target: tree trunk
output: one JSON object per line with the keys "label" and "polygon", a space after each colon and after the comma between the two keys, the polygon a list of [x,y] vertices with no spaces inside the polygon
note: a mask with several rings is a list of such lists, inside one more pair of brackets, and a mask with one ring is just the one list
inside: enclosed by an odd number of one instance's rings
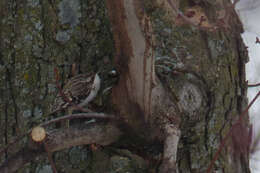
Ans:
{"label": "tree trunk", "polygon": [[[55,82],[63,85],[75,70],[79,73],[99,71],[102,79],[101,92],[89,106],[95,112],[103,112],[102,114],[92,113],[86,115],[76,114],[73,118],[97,118],[96,122],[83,128],[79,121],[74,120],[74,126],[68,129],[53,130],[54,126],[50,122],[42,125],[49,128],[48,152],[54,152],[74,146],[96,143],[102,145],[102,149],[84,152],[86,148],[76,148],[55,154],[54,159],[58,169],[67,172],[78,170],[85,170],[89,172],[112,172],[116,170],[123,172],[149,172],[172,173],[206,172],[221,142],[229,132],[230,128],[247,105],[245,74],[245,64],[248,60],[246,49],[240,35],[243,31],[242,26],[230,2],[226,1],[213,2],[206,0],[187,1],[169,0],[145,1],[133,0],[106,0],[74,1],[64,0],[60,2],[48,1],[34,2],[5,1],[0,3],[1,20],[0,27],[0,69],[3,76],[0,80],[1,108],[1,146],[7,145],[13,137],[21,135],[35,124],[43,122],[39,118],[48,118],[49,109],[58,90],[55,86]],[[229,138],[216,161],[211,172],[248,173],[248,152],[237,149],[238,144]],[[1,159],[6,161],[0,166],[0,172],[13,172],[47,151],[33,145],[28,141],[26,146],[20,141],[9,147],[18,149],[1,154]],[[22,170],[38,171],[40,163],[34,162]],[[109,74],[115,68],[120,79],[114,80]],[[54,67],[58,68],[59,74],[55,80]],[[81,152],[76,157],[73,162],[73,152]],[[235,139],[243,136],[237,133]],[[241,122],[247,126],[248,120]],[[28,152],[32,152],[31,157],[28,157]],[[15,162],[16,166],[10,166]]]}

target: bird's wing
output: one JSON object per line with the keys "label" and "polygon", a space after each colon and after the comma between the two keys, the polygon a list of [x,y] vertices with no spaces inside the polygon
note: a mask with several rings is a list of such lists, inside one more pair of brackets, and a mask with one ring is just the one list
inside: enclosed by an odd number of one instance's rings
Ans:
{"label": "bird's wing", "polygon": [[[71,101],[76,104],[79,104],[81,99],[83,99],[87,97],[90,93],[93,81],[94,81],[94,76],[96,75],[90,74],[80,74],[70,78],[63,88],[62,91],[67,98]],[[66,102],[62,96],[58,93],[53,104],[51,108],[51,112],[57,111],[63,109],[65,109],[70,106],[70,104]]]}

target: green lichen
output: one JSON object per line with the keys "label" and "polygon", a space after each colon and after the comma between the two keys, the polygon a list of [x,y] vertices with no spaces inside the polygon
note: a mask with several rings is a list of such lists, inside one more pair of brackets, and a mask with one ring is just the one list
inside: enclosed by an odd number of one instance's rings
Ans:
{"label": "green lichen", "polygon": [[[177,26],[173,24],[166,18],[167,13],[157,5],[153,5],[151,1],[147,8],[153,24],[154,34],[156,38],[156,44],[155,49],[156,53],[156,71],[163,84],[172,91],[172,95],[177,100],[181,100],[178,94],[182,89],[185,84],[190,82],[202,90],[203,100],[201,108],[197,110],[195,115],[193,116],[184,112],[182,116],[182,123],[181,127],[182,135],[178,151],[180,167],[179,169],[185,172],[185,167],[191,163],[191,169],[196,172],[206,170],[207,166],[213,155],[217,150],[221,139],[227,134],[233,117],[237,115],[237,103],[238,95],[236,91],[239,83],[238,79],[244,77],[239,75],[239,67],[238,66],[239,60],[236,53],[236,43],[232,34],[228,36],[226,32],[219,31],[215,32],[200,31],[199,29],[189,25]],[[219,159],[219,162],[223,163],[227,161],[226,155]],[[182,9],[186,8],[189,4],[182,2],[181,5]],[[229,170],[229,166],[224,166],[224,169]],[[214,13],[209,15],[214,17]],[[190,159],[190,163],[185,162]]]}

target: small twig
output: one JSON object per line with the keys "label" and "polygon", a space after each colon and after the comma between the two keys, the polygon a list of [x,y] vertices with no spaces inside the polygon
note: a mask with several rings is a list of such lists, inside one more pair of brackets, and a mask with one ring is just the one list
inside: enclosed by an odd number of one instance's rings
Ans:
{"label": "small twig", "polygon": [[81,118],[93,118],[110,119],[115,119],[115,116],[102,113],[81,113],[77,114],[73,114],[67,115],[54,119],[51,120],[43,123],[39,125],[43,127],[44,127],[53,123],[56,123],[61,121],[74,119]]}
{"label": "small twig", "polygon": [[62,91],[62,89],[60,85],[59,84],[59,79],[60,81],[59,74],[57,68],[54,68],[56,83],[56,87],[58,88],[59,92],[59,93],[64,101],[70,104],[74,104],[73,103]]}
{"label": "small twig", "polygon": [[260,86],[260,83],[254,84],[248,84],[248,80],[246,81],[247,87],[256,87]]}
{"label": "small twig", "polygon": [[260,83],[256,83],[258,84],[247,84],[248,87],[256,87],[260,86]]}
{"label": "small twig", "polygon": [[52,168],[53,172],[53,173],[57,173],[57,170],[54,162],[52,157],[52,153],[48,150],[48,147],[45,141],[43,142],[46,153],[47,151],[48,158]]}
{"label": "small twig", "polygon": [[206,172],[209,173],[210,173],[216,160],[218,159],[220,153],[224,147],[225,144],[228,138],[231,136],[232,130],[234,127],[234,125],[242,121],[242,118],[247,114],[249,109],[257,99],[259,97],[260,93],[260,90],[257,94],[247,107],[240,115],[238,120],[232,125],[228,132],[228,133],[221,142],[220,146],[219,146],[217,151],[214,156],[213,159],[210,164]]}

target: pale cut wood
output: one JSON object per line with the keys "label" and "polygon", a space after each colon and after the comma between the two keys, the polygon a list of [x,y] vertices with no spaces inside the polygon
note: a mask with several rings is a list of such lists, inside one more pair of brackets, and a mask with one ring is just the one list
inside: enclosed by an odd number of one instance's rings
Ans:
{"label": "pale cut wood", "polygon": [[46,132],[44,128],[40,126],[36,126],[38,127],[34,127],[32,130],[31,134],[32,140],[36,142],[40,142],[44,141],[44,140],[46,137]]}

